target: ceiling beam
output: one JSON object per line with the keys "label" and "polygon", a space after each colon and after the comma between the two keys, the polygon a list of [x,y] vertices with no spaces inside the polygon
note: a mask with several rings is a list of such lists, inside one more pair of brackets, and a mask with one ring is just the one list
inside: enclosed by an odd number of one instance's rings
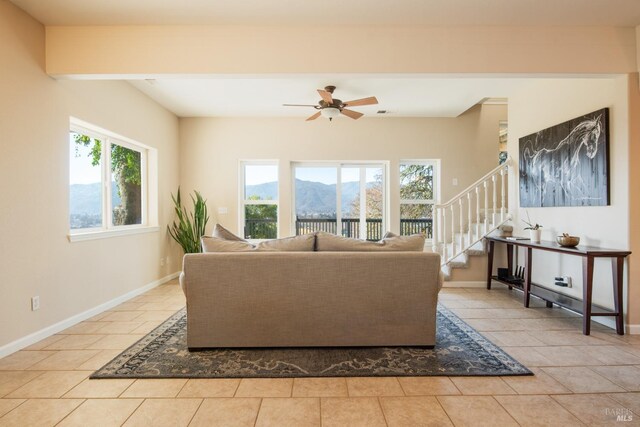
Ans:
{"label": "ceiling beam", "polygon": [[118,75],[154,75],[332,73],[526,73],[568,73],[589,74],[634,72],[638,70],[635,28],[593,27],[357,27],[262,27],[186,26],[55,26],[46,28],[46,72],[55,77],[113,78]]}

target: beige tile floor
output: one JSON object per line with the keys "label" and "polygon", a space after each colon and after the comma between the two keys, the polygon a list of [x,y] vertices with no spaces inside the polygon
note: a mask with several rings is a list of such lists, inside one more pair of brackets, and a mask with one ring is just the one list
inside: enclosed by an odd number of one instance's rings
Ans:
{"label": "beige tile floor", "polygon": [[[503,289],[443,289],[440,301],[495,343],[536,373],[531,377],[449,377],[245,379],[198,379],[88,380],[89,375],[183,306],[185,299],[175,282],[171,282],[40,342],[0,360],[0,426],[282,426],[507,426],[640,425],[640,336],[618,336],[610,329],[594,324],[592,336],[581,335],[581,318],[559,309],[548,309],[536,301],[530,309],[522,308],[520,293]],[[628,421],[616,421],[616,415],[622,415]]]}

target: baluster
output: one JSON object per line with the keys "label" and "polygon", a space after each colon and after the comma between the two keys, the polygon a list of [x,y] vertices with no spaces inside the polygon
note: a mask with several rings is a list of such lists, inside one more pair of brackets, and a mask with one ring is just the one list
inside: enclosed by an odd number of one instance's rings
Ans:
{"label": "baluster", "polygon": [[497,201],[496,180],[496,176],[494,175],[491,177],[492,181],[492,196],[493,202],[492,215],[492,219],[491,223],[492,225],[492,229],[495,225],[495,215],[497,211]]}
{"label": "baluster", "polygon": [[480,240],[480,202],[479,191],[479,187],[475,187],[476,197],[476,240]]}
{"label": "baluster", "polygon": [[463,209],[463,200],[461,197],[459,200],[459,226],[460,246],[459,251],[461,252],[463,251],[465,247],[464,242],[464,230]]}
{"label": "baluster", "polygon": [[439,252],[440,228],[441,227],[440,208],[434,207],[435,211],[432,215],[433,220],[432,225],[432,248],[433,252]]}
{"label": "baluster", "polygon": [[451,257],[453,257],[456,253],[456,249],[455,228],[455,215],[454,206],[452,203],[450,207],[451,215],[451,242],[452,246],[451,253]]}
{"label": "baluster", "polygon": [[447,262],[448,250],[446,236],[446,210],[443,208],[439,210],[439,214],[442,219],[442,226],[440,227],[442,231],[442,237],[441,241],[443,246],[442,255],[442,262]]}
{"label": "baluster", "polygon": [[471,192],[469,192],[468,194],[467,192],[468,213],[467,224],[468,230],[467,232],[468,240],[467,244],[470,246],[472,242],[472,221],[471,200]]}
{"label": "baluster", "polygon": [[488,235],[488,204],[489,206],[488,199],[488,188],[487,181],[483,181],[484,191],[484,208],[485,212],[484,227],[484,235]]}
{"label": "baluster", "polygon": [[505,178],[506,172],[505,174],[505,169],[501,169],[500,171],[501,179],[501,222],[505,222],[505,216],[506,212],[505,207]]}
{"label": "baluster", "polygon": [[444,209],[440,208],[438,210],[438,218],[439,222],[438,227],[438,234],[439,238],[438,247],[439,252],[442,253],[441,248],[440,246],[444,244],[446,242],[445,233],[445,225],[443,215]]}

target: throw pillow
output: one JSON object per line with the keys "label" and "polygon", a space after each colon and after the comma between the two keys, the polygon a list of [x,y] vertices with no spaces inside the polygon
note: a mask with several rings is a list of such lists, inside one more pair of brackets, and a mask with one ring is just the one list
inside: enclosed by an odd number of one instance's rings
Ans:
{"label": "throw pillow", "polygon": [[343,237],[324,232],[318,232],[316,235],[316,251],[357,251],[361,252],[374,251],[423,251],[424,248],[425,236],[421,234],[417,234],[409,236],[398,236],[392,233],[388,233],[380,242],[372,242],[356,239]]}
{"label": "throw pillow", "polygon": [[264,241],[255,246],[257,251],[276,251],[299,252],[305,252],[314,251],[315,241],[315,234],[308,234],[304,235],[296,236],[291,237]]}
{"label": "throw pillow", "polygon": [[203,252],[273,252],[277,251],[288,252],[310,252],[314,250],[315,236],[311,234],[280,239],[270,240],[261,242],[255,245],[247,241],[227,240],[214,237],[203,236],[201,241]]}
{"label": "throw pillow", "polygon": [[234,240],[228,240],[216,237],[203,236],[201,239],[201,243],[203,252],[242,252],[254,250],[254,245],[246,241]]}
{"label": "throw pillow", "polygon": [[225,240],[246,242],[247,241],[237,236],[219,224],[217,223],[214,228],[212,235],[214,237]]}

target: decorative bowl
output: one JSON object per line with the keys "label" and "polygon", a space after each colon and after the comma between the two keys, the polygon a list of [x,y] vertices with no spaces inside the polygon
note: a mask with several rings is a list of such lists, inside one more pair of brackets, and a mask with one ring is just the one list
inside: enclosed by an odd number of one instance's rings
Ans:
{"label": "decorative bowl", "polygon": [[558,244],[564,247],[574,247],[578,245],[580,241],[580,238],[575,236],[561,235],[562,236],[557,236],[556,240]]}

